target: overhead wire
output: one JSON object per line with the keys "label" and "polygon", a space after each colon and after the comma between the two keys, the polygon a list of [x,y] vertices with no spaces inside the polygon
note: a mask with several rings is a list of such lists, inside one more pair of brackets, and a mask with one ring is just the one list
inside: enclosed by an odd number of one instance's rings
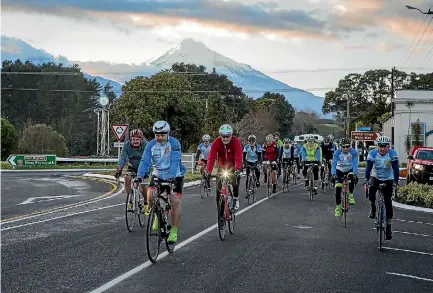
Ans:
{"label": "overhead wire", "polygon": [[[413,48],[411,52],[404,63],[405,66],[406,64],[410,59],[417,47],[424,35],[426,31],[433,19],[433,17],[431,17],[429,22],[423,32],[421,36],[418,40],[418,41],[414,47]],[[424,21],[422,25],[424,24],[425,20]]]}

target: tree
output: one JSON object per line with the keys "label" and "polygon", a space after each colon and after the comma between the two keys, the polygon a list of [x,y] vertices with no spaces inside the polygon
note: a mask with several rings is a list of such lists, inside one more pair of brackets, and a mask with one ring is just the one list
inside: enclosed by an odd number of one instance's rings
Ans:
{"label": "tree", "polygon": [[237,135],[243,144],[247,144],[249,135],[254,134],[259,142],[264,141],[267,134],[272,133],[278,130],[278,123],[272,115],[269,115],[268,111],[266,107],[259,107],[249,114],[244,116],[244,117],[241,121],[237,122],[234,126]]}
{"label": "tree", "polygon": [[18,137],[18,132],[16,129],[7,119],[1,118],[1,158],[2,160],[6,160],[8,156],[17,150],[19,138]]}
{"label": "tree", "polygon": [[65,138],[60,134],[53,130],[53,128],[44,124],[38,124],[26,128],[23,132],[23,136],[20,142],[20,148],[21,152],[28,154],[54,154],[58,156],[66,156],[68,153],[68,151]]}
{"label": "tree", "polygon": [[256,104],[260,107],[265,107],[267,110],[270,116],[274,118],[277,123],[277,129],[282,135],[286,135],[290,132],[293,123],[293,119],[295,115],[295,111],[291,104],[287,102],[284,95],[277,93],[265,92],[263,96],[256,100]]}

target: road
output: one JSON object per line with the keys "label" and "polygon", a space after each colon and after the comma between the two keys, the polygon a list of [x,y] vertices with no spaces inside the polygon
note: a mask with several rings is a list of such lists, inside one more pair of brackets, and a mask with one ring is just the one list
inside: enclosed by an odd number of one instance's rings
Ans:
{"label": "road", "polygon": [[219,240],[216,228],[215,196],[201,200],[198,187],[186,188],[183,197],[183,216],[180,230],[178,248],[173,254],[160,257],[157,264],[149,264],[145,249],[145,229],[141,228],[131,233],[126,230],[124,216],[123,193],[111,195],[98,202],[61,212],[15,222],[2,227],[2,292],[97,292],[412,292],[430,292],[433,285],[433,214],[395,209],[394,238],[386,243],[387,249],[379,253],[372,220],[368,219],[368,205],[359,186],[356,191],[356,205],[352,207],[348,215],[348,225],[345,229],[342,220],[334,217],[334,194],[319,194],[312,203],[305,190],[298,185],[288,193],[279,193],[265,200],[265,189],[261,187],[258,194],[258,202],[249,208],[243,196],[237,218],[235,235],[228,235],[224,242]]}

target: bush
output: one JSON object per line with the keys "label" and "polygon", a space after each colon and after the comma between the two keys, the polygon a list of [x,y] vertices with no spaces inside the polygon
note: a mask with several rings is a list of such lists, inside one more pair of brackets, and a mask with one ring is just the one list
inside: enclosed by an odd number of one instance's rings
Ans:
{"label": "bush", "polygon": [[20,142],[20,152],[27,154],[54,154],[58,156],[66,156],[68,153],[68,151],[65,138],[60,134],[53,130],[51,127],[44,124],[39,124],[28,127],[24,130],[22,138]]}
{"label": "bush", "polygon": [[1,118],[1,158],[2,160],[6,160],[8,156],[17,150],[19,138],[18,140],[18,132],[16,129],[7,119]]}
{"label": "bush", "polygon": [[433,208],[433,186],[426,184],[421,184],[414,182],[404,186],[400,187],[395,200],[398,202],[405,204],[416,206],[429,208]]}

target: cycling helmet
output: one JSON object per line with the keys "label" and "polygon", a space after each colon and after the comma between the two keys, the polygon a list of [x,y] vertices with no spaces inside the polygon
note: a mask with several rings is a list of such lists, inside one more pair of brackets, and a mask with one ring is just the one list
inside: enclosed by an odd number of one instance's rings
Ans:
{"label": "cycling helmet", "polygon": [[274,138],[272,134],[268,134],[270,135],[267,135],[265,139],[266,139],[267,142],[271,142],[274,141]]}
{"label": "cycling helmet", "polygon": [[283,142],[286,143],[286,142],[290,143],[290,139],[289,138],[285,138]]}
{"label": "cycling helmet", "polygon": [[390,145],[391,141],[391,139],[387,136],[381,136],[377,138],[376,141],[377,144],[386,144]]}
{"label": "cycling helmet", "polygon": [[256,136],[254,135],[249,135],[248,137],[248,141],[254,140],[255,141],[256,140]]}
{"label": "cycling helmet", "polygon": [[153,132],[156,134],[168,134],[170,132],[170,128],[169,124],[165,121],[157,121],[153,126]]}
{"label": "cycling helmet", "polygon": [[134,129],[130,131],[130,135],[131,139],[133,137],[143,138],[143,132],[139,129]]}
{"label": "cycling helmet", "polygon": [[314,136],[310,135],[306,137],[307,142],[311,141],[314,142],[315,142]]}
{"label": "cycling helmet", "polygon": [[279,132],[275,132],[273,135],[274,137],[278,136],[279,138],[280,134]]}
{"label": "cycling helmet", "polygon": [[328,135],[329,140],[332,142],[334,139],[333,135]]}
{"label": "cycling helmet", "polygon": [[327,144],[328,144],[332,141],[331,140],[329,137],[325,137],[324,139],[324,143]]}
{"label": "cycling helmet", "polygon": [[202,141],[210,141],[211,139],[210,135],[206,134],[204,136],[203,134]]}
{"label": "cycling helmet", "polygon": [[342,146],[346,145],[350,145],[351,143],[350,139],[346,138],[342,138],[340,142],[341,147]]}
{"label": "cycling helmet", "polygon": [[228,124],[223,124],[219,129],[219,134],[222,135],[232,135],[233,131],[233,128]]}

